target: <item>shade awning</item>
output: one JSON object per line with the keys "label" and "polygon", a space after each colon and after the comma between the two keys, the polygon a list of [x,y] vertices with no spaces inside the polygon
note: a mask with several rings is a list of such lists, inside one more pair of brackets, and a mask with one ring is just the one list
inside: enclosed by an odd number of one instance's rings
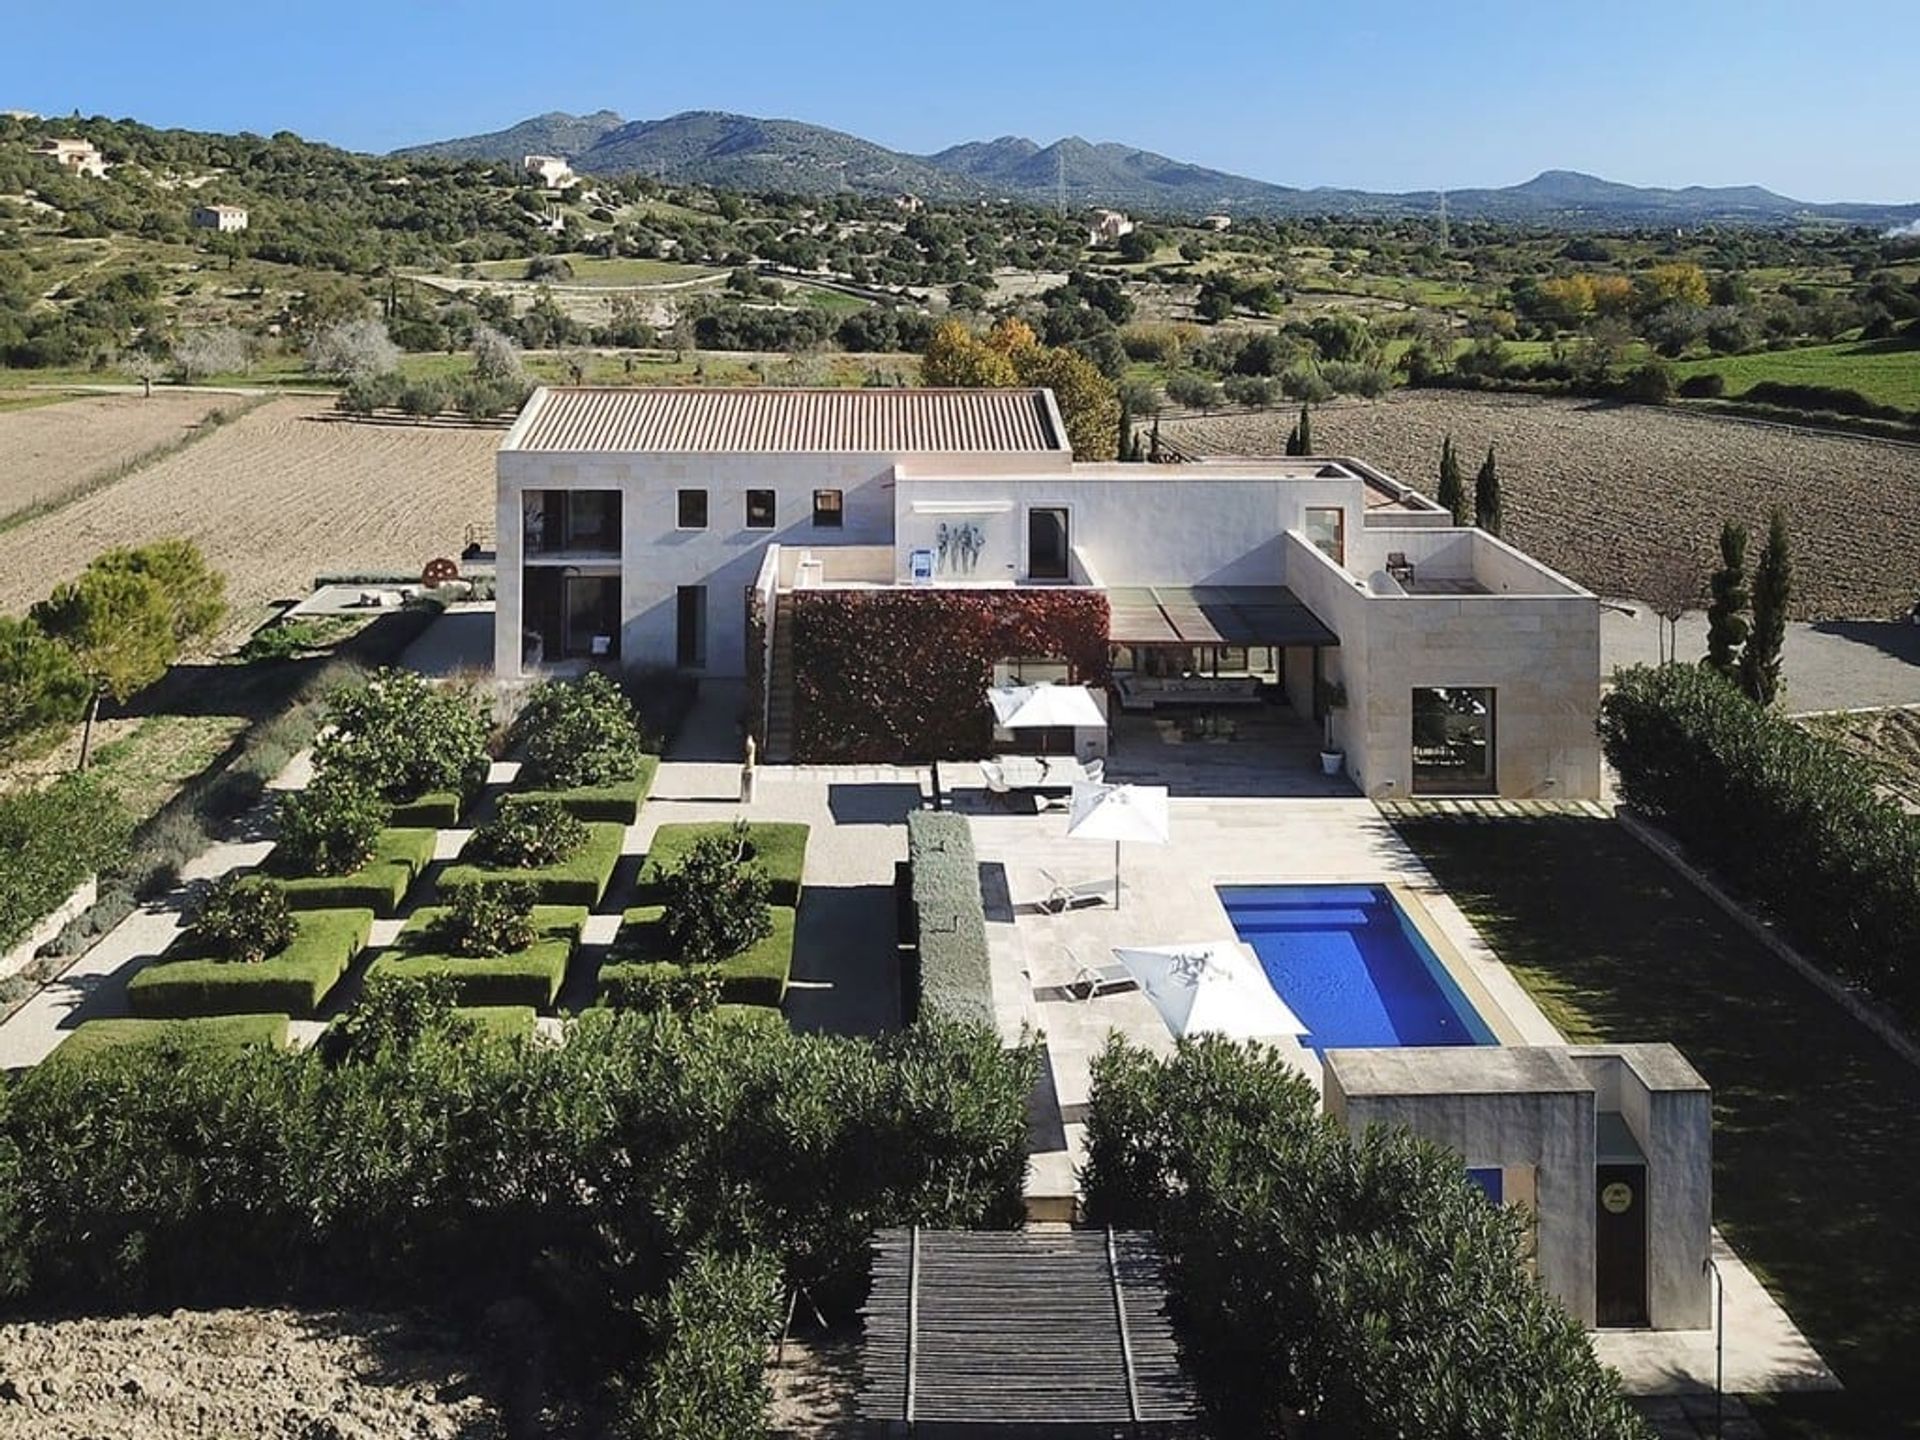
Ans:
{"label": "shade awning", "polygon": [[1113,955],[1129,970],[1175,1037],[1214,1033],[1234,1040],[1304,1035],[1307,1028],[1273,990],[1261,968],[1245,952],[1239,942],[1217,941],[1165,946],[1113,948]]}
{"label": "shade awning", "polygon": [[1110,610],[1109,639],[1114,643],[1138,646],[1171,645],[1204,646],[1338,646],[1338,636],[1285,586],[1235,586],[1189,587],[1118,587],[1107,591]]}
{"label": "shade awning", "polygon": [[994,687],[987,692],[997,726],[1010,730],[1040,728],[1097,728],[1106,726],[1106,717],[1088,689],[1082,686],[1039,684],[1033,685]]}

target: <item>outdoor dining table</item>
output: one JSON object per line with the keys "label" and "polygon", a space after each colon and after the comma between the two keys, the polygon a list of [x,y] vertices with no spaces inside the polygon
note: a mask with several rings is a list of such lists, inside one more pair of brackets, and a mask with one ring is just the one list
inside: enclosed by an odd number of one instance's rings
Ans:
{"label": "outdoor dining table", "polygon": [[1070,756],[1008,755],[998,756],[997,761],[1009,790],[1070,790],[1075,783],[1084,783],[1090,778],[1080,761]]}

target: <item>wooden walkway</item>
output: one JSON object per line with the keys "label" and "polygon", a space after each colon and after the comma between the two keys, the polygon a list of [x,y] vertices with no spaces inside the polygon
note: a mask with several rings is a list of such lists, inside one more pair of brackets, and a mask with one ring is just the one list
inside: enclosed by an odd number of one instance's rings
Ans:
{"label": "wooden walkway", "polygon": [[1198,1409],[1168,1320],[1158,1250],[1145,1233],[1100,1230],[977,1232],[886,1230],[877,1235],[872,1293],[862,1315],[866,1333],[859,1415],[870,1426],[926,1436],[1049,1434],[1052,1438],[1191,1435]]}
{"label": "wooden walkway", "polygon": [[1543,800],[1455,799],[1434,797],[1421,799],[1393,799],[1376,801],[1378,808],[1389,820],[1414,819],[1424,820],[1443,819],[1483,823],[1503,819],[1565,817],[1588,819],[1613,819],[1613,807],[1594,800]]}

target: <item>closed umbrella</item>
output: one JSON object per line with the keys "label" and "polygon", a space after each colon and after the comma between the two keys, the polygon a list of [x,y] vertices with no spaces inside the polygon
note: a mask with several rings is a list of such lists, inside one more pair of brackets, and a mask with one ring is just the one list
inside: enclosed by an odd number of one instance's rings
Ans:
{"label": "closed umbrella", "polygon": [[1120,843],[1127,842],[1166,844],[1169,838],[1168,790],[1164,787],[1123,784],[1080,783],[1073,785],[1066,834],[1071,838],[1114,841],[1115,847],[1115,909],[1120,908]]}
{"label": "closed umbrella", "polygon": [[1090,691],[1084,686],[1037,684],[989,688],[988,697],[998,727],[1011,730],[1065,728],[1105,728],[1106,719]]}
{"label": "closed umbrella", "polygon": [[1217,941],[1150,947],[1113,948],[1114,957],[1132,974],[1176,1038],[1201,1034],[1218,1034],[1234,1040],[1306,1034],[1307,1028],[1273,990],[1264,972],[1237,942]]}

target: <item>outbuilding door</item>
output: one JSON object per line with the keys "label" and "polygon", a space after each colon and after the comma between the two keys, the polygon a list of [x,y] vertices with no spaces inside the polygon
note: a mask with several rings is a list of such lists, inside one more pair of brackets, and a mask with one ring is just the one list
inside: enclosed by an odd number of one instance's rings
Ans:
{"label": "outbuilding door", "polygon": [[1646,1210],[1646,1167],[1642,1164],[1602,1164],[1596,1167],[1597,1211],[1595,1241],[1596,1287],[1596,1322],[1601,1327],[1637,1327],[1649,1324],[1647,1296],[1648,1245]]}

